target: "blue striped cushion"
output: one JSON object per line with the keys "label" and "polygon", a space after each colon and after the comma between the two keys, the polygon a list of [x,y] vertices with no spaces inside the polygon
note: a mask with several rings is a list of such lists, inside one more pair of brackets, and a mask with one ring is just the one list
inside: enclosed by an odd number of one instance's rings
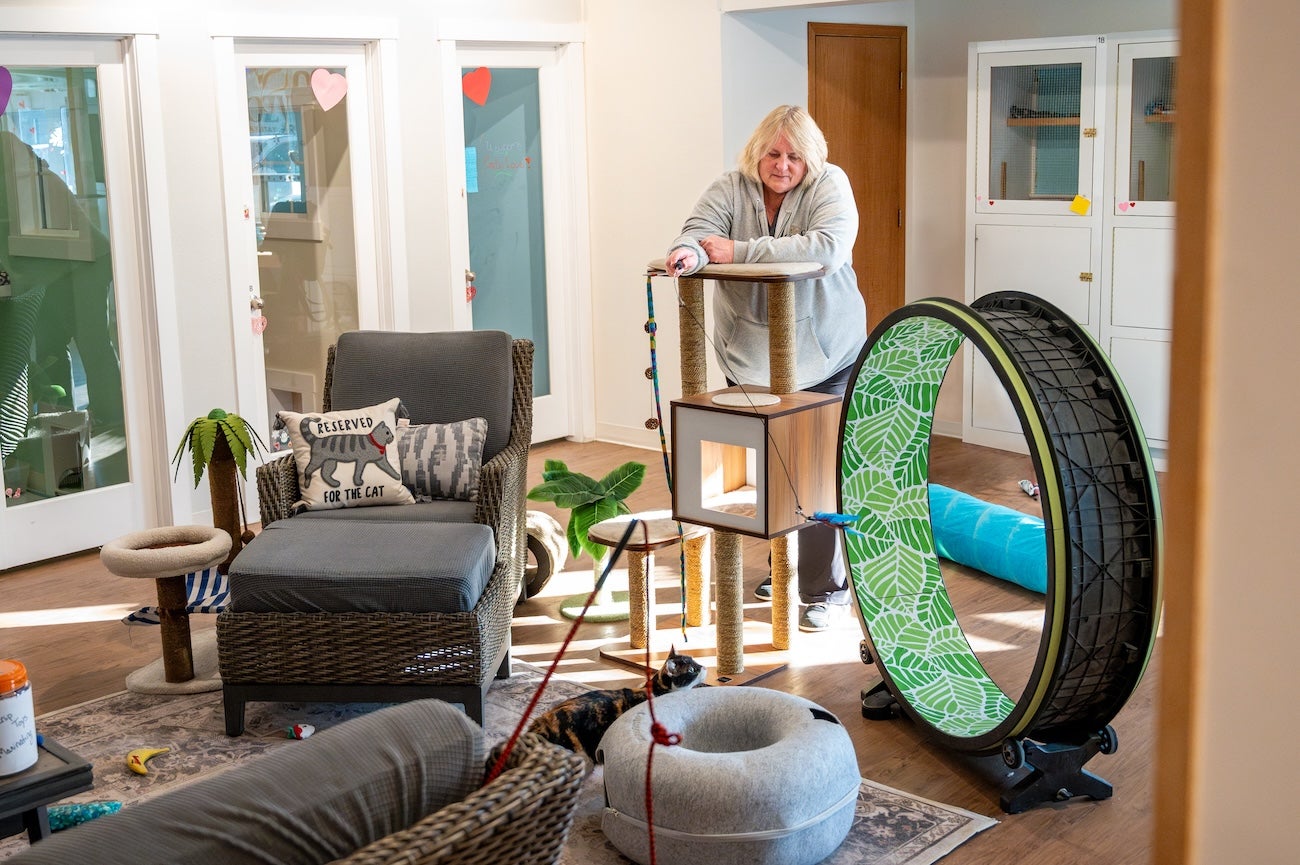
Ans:
{"label": "blue striped cushion", "polygon": [[[186,575],[187,594],[186,613],[219,613],[229,605],[229,580],[214,567]],[[159,624],[159,608],[155,605],[143,607],[129,614],[121,620],[125,625],[148,625]]]}

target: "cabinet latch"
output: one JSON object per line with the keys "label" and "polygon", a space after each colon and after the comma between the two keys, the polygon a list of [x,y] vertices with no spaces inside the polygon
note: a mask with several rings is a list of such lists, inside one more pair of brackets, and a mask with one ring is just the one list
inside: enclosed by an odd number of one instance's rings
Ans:
{"label": "cabinet latch", "polygon": [[1089,283],[1093,281],[1093,274],[1090,272],[1081,272],[1079,275],[1079,280],[1083,282],[1089,282]]}
{"label": "cabinet latch", "polygon": [[1097,134],[1097,129],[1093,127],[1089,127],[1083,129],[1082,133],[1084,138],[1095,138]]}

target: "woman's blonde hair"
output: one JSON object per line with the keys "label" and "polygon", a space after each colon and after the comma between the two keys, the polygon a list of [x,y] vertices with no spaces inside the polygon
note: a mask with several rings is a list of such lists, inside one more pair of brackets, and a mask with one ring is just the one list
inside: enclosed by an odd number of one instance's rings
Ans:
{"label": "woman's blonde hair", "polygon": [[795,151],[804,159],[806,170],[805,179],[814,180],[824,171],[827,161],[827,144],[823,133],[805,109],[799,106],[783,105],[772,110],[760,123],[741,152],[738,161],[738,168],[747,177],[757,182],[761,182],[758,171],[759,162],[775,140],[784,133]]}

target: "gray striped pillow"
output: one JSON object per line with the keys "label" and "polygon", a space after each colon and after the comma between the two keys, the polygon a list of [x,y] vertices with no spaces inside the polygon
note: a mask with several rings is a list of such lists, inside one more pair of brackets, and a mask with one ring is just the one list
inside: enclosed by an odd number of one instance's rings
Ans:
{"label": "gray striped pillow", "polygon": [[399,423],[395,442],[403,481],[419,502],[438,499],[477,501],[483,451],[487,436],[487,421],[482,416],[452,423],[419,425]]}

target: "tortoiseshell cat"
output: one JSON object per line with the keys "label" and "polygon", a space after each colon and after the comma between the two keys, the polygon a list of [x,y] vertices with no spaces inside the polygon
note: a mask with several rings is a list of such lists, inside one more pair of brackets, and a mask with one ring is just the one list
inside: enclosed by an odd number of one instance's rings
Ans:
{"label": "tortoiseshell cat", "polygon": [[[571,698],[555,706],[532,721],[527,730],[570,750],[584,754],[593,760],[602,737],[614,721],[626,711],[647,699],[646,688],[594,690]],[[696,686],[704,680],[705,670],[688,655],[676,653],[673,646],[663,666],[652,679],[652,689],[655,696]]]}

